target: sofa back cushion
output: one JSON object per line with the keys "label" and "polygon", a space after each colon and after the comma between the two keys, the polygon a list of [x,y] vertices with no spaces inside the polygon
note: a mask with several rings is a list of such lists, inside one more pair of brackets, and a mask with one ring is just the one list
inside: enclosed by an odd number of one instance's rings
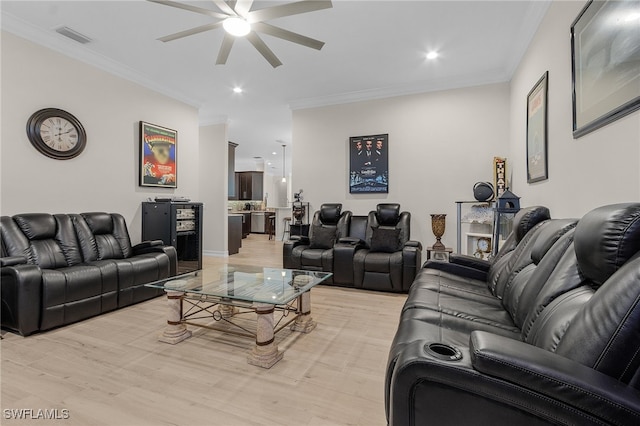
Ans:
{"label": "sofa back cushion", "polygon": [[74,223],[82,251],[85,261],[91,261],[109,259],[119,259],[131,257],[132,253],[132,248],[126,223],[121,215],[98,212],[92,213],[83,213],[80,215],[74,215]]}
{"label": "sofa back cushion", "polygon": [[71,220],[68,215],[55,215],[39,213],[16,215],[12,218],[3,218],[2,225],[3,230],[2,235],[5,250],[9,256],[25,256],[29,263],[35,264],[44,269],[53,269],[75,265],[82,262],[81,254]]}

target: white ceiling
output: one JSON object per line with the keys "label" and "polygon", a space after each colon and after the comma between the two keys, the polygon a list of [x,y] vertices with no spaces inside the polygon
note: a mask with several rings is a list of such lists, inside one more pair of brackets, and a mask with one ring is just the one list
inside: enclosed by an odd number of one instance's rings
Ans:
{"label": "white ceiling", "polygon": [[[219,29],[167,43],[156,41],[159,37],[211,22],[214,18],[141,0],[117,1],[5,1],[1,2],[3,29],[162,92],[199,108],[201,125],[229,121],[229,139],[239,144],[236,156],[242,160],[257,156],[274,160],[268,171],[281,174],[281,141],[291,144],[291,109],[506,81],[510,79],[549,5],[549,1],[333,1],[333,8],[274,20],[268,22],[327,43],[322,50],[318,51],[265,35],[263,39],[284,64],[274,70],[246,40],[238,40],[234,45],[226,65],[214,65],[224,30]],[[62,24],[94,40],[82,46],[54,32]],[[255,1],[252,9],[259,9],[287,1]],[[212,1],[188,1],[187,3],[217,11]],[[441,57],[431,61],[424,57],[429,50],[437,50]],[[241,86],[245,93],[233,94],[233,86]]]}

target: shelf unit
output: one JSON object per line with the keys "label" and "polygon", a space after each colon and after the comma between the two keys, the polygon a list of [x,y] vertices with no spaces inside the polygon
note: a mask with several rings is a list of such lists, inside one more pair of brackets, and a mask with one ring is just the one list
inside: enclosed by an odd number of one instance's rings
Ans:
{"label": "shelf unit", "polygon": [[[457,233],[456,248],[456,253],[473,255],[474,253],[462,252],[462,241],[463,231],[467,238],[472,237],[487,237],[492,238],[493,232],[493,212],[494,202],[482,202],[475,200],[473,201],[456,201],[456,229]],[[465,220],[463,214],[463,207],[468,215],[477,205],[478,210],[484,210],[484,216],[476,220]]]}

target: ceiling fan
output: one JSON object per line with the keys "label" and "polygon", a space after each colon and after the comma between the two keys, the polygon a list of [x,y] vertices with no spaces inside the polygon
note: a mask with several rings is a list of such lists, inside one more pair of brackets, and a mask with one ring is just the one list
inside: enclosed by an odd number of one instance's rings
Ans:
{"label": "ceiling fan", "polygon": [[216,60],[216,65],[226,64],[231,49],[236,38],[245,37],[274,68],[283,64],[260,37],[257,33],[262,33],[318,50],[322,49],[324,42],[268,24],[263,21],[330,8],[332,4],[330,0],[306,0],[272,6],[252,11],[253,0],[210,0],[216,5],[220,12],[218,12],[184,3],[174,1],[148,0],[150,2],[181,9],[209,16],[220,20],[214,22],[162,37],[157,40],[167,42],[223,27],[226,32]]}

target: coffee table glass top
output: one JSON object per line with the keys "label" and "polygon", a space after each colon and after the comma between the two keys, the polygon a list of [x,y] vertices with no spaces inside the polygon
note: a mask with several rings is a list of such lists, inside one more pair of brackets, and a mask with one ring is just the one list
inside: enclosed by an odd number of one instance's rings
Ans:
{"label": "coffee table glass top", "polygon": [[222,265],[176,276],[147,284],[148,287],[161,288],[168,291],[177,291],[191,294],[251,302],[264,303],[276,305],[286,304],[298,297],[303,293],[330,277],[331,273],[308,271],[233,265]]}

